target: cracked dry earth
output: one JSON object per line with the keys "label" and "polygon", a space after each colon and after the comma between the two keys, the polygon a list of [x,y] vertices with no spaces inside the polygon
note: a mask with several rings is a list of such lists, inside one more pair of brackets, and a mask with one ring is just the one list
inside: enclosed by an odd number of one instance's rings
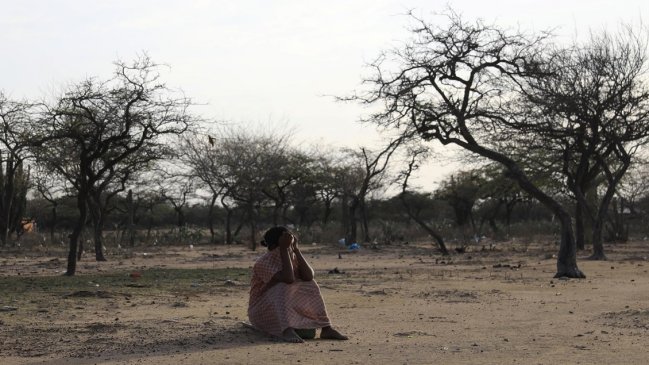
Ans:
{"label": "cracked dry earth", "polygon": [[[303,344],[280,343],[241,324],[246,318],[249,270],[258,254],[239,247],[168,248],[152,252],[131,252],[102,263],[83,262],[76,277],[85,287],[67,287],[65,283],[52,289],[31,283],[27,291],[17,292],[8,281],[49,277],[51,286],[70,279],[59,276],[65,267],[64,254],[30,256],[2,253],[0,269],[4,286],[0,286],[0,363],[4,365],[25,364],[250,364],[255,363],[372,364],[647,364],[649,341],[649,242],[637,242],[606,247],[609,261],[578,261],[587,278],[580,280],[554,280],[555,260],[547,255],[554,250],[554,245],[520,247],[498,244],[495,250],[479,250],[443,258],[428,244],[392,245],[350,253],[331,245],[304,246],[304,250],[314,269],[334,325],[351,339],[345,342],[310,340]],[[178,280],[173,270],[184,273],[202,270],[200,275]],[[155,281],[138,281],[134,274],[156,276]],[[96,275],[110,276],[112,281],[100,282]]]}

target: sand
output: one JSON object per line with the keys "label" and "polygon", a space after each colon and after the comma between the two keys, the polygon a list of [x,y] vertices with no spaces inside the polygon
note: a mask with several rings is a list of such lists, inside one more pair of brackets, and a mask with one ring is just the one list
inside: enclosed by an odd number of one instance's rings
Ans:
{"label": "sand", "polygon": [[[282,343],[242,325],[245,320],[249,287],[247,280],[235,278],[217,284],[218,290],[184,295],[181,287],[174,295],[154,297],[140,296],[76,297],[32,303],[25,308],[0,312],[0,364],[255,364],[259,363],[364,364],[647,364],[649,360],[649,242],[636,242],[631,244],[606,246],[609,261],[578,261],[587,278],[578,280],[553,279],[556,262],[553,245],[517,247],[507,243],[497,244],[494,249],[471,247],[468,253],[443,257],[429,244],[395,245],[367,248],[351,253],[334,245],[302,245],[303,252],[314,268],[334,326],[350,337],[350,341],[310,340],[303,344]],[[100,271],[125,273],[152,267],[211,268],[250,268],[260,252],[252,252],[240,246],[180,247],[153,250],[138,249],[127,259],[80,263],[78,275]],[[0,274],[6,276],[61,275],[65,261],[53,256],[42,255],[33,257],[0,257]],[[6,295],[0,306],[9,306]]]}

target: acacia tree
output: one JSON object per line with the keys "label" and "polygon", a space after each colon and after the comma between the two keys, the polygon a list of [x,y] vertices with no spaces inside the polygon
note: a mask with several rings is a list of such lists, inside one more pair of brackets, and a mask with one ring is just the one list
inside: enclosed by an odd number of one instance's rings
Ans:
{"label": "acacia tree", "polygon": [[486,219],[493,231],[497,236],[500,231],[495,222],[496,218],[500,213],[502,208],[504,208],[504,222],[506,227],[509,228],[514,207],[525,200],[526,196],[521,190],[516,182],[508,178],[502,168],[502,167],[493,164],[482,167],[479,172],[482,176],[484,183],[481,187],[480,198],[484,201],[483,206],[488,206],[481,219],[481,226]]}
{"label": "acacia tree", "polygon": [[129,245],[135,246],[135,237],[134,224],[146,225],[146,234],[142,241],[149,242],[152,236],[152,232],[154,223],[154,213],[157,206],[164,204],[164,199],[160,196],[160,192],[152,188],[158,177],[154,170],[142,175],[135,181],[130,184],[125,203],[127,204],[121,209],[128,215],[125,218],[127,231],[129,229]]}
{"label": "acacia tree", "polygon": [[390,158],[401,144],[405,141],[407,137],[400,137],[392,140],[385,146],[377,151],[373,151],[365,147],[361,147],[357,150],[343,150],[347,157],[343,168],[339,170],[339,186],[341,191],[343,214],[343,225],[345,233],[346,243],[356,243],[359,217],[363,228],[364,242],[370,242],[370,238],[366,205],[367,196],[373,191],[379,188],[386,174]]}
{"label": "acacia tree", "polygon": [[273,225],[278,225],[280,212],[285,225],[287,222],[286,210],[290,207],[290,188],[306,176],[305,168],[308,158],[298,151],[280,144],[279,148],[266,152],[267,167],[264,173],[266,176],[266,185],[261,187],[263,194],[272,202],[273,206],[272,221]]}
{"label": "acacia tree", "polygon": [[637,204],[641,199],[649,194],[649,162],[644,158],[637,164],[635,164],[625,176],[618,187],[617,195],[621,200],[625,202],[632,213],[636,213],[638,211]]}
{"label": "acacia tree", "polygon": [[282,155],[287,141],[280,136],[269,135],[263,136],[255,136],[245,133],[237,133],[230,136],[224,141],[223,148],[226,153],[222,161],[224,183],[228,188],[228,194],[244,212],[250,229],[251,249],[256,251],[257,245],[257,233],[260,210],[268,201],[268,196],[263,192],[264,188],[272,185],[278,169],[283,167],[277,163],[278,156]]}
{"label": "acacia tree", "polygon": [[[646,84],[647,68],[647,37],[628,27],[616,34],[604,32],[592,35],[586,43],[573,45],[553,52],[545,65],[547,77],[532,79],[525,91],[531,118],[526,122],[535,135],[544,135],[538,147],[555,153],[545,156],[558,160],[570,190],[577,200],[576,220],[578,229],[584,217],[590,221],[592,228],[593,259],[601,260],[606,259],[602,242],[602,231],[609,207],[621,180],[630,166],[639,147],[649,142],[649,89]],[[602,197],[593,204],[588,199],[602,185]],[[534,145],[532,140],[525,145]]]}
{"label": "acacia tree", "polygon": [[226,209],[226,243],[232,243],[231,219],[235,209],[240,210],[250,228],[251,240],[251,247],[254,251],[257,247],[256,236],[260,209],[272,201],[275,223],[279,213],[286,203],[286,188],[294,181],[293,174],[286,172],[291,170],[288,157],[288,135],[274,134],[256,135],[242,129],[232,128],[223,128],[214,137],[186,139],[183,157],[192,171],[213,193],[219,193],[221,197],[221,205]]}
{"label": "acacia tree", "polygon": [[210,191],[211,195],[209,222],[212,242],[216,239],[213,224],[214,219],[213,213],[217,198],[226,212],[225,223],[225,244],[233,244],[232,221],[236,202],[233,197],[234,193],[241,185],[245,183],[244,179],[240,179],[235,168],[239,147],[233,140],[241,140],[233,130],[220,130],[224,133],[215,137],[211,135],[194,134],[184,139],[182,148],[181,157],[183,161],[190,169],[190,174],[196,177],[199,182]]}
{"label": "acacia tree", "polygon": [[321,152],[320,154],[311,153],[316,156],[313,161],[314,167],[311,169],[312,177],[315,182],[315,192],[319,201],[321,202],[323,207],[322,218],[322,224],[326,227],[331,216],[334,201],[341,197],[342,191],[341,187],[338,183],[338,179],[342,176],[344,169],[339,161],[329,156],[335,156],[334,153]]}
{"label": "acacia tree", "polygon": [[325,174],[322,168],[327,165],[328,157],[324,156],[319,156],[315,153],[295,151],[295,157],[292,161],[297,165],[294,168],[299,170],[298,179],[289,188],[287,192],[289,204],[284,208],[292,207],[295,217],[292,221],[285,212],[285,219],[299,227],[309,227],[318,219],[320,210],[324,216],[325,204],[320,199],[321,196],[327,196],[325,191],[328,183],[324,178]]}
{"label": "acacia tree", "polygon": [[501,166],[488,164],[484,166],[465,171],[459,171],[441,182],[440,187],[434,191],[437,198],[447,202],[454,212],[456,224],[465,232],[464,227],[469,223],[471,227],[473,239],[479,241],[483,233],[484,222],[488,222],[494,234],[498,235],[500,231],[496,223],[496,219],[504,206],[505,214],[505,225],[509,226],[513,207],[522,200],[522,194],[516,183],[504,175]]}
{"label": "acacia tree", "polygon": [[479,231],[476,225],[474,214],[474,207],[482,194],[481,188],[486,182],[476,169],[467,171],[460,171],[452,175],[447,179],[442,181],[441,185],[435,192],[438,199],[446,201],[451,207],[455,215],[455,220],[458,227],[462,230],[464,235],[466,225],[470,224],[472,231],[472,236],[479,236]]}
{"label": "acacia tree", "polygon": [[24,169],[24,161],[27,156],[27,148],[29,144],[29,134],[33,121],[30,113],[31,105],[25,102],[16,102],[10,100],[0,91],[0,217],[0,243],[5,246],[11,238],[12,233],[19,233],[22,227],[21,222],[25,208],[27,191],[29,187],[29,171]]}
{"label": "acacia tree", "polygon": [[154,179],[157,193],[160,197],[162,201],[169,203],[172,207],[176,216],[176,225],[178,229],[178,238],[182,241],[186,228],[185,210],[195,191],[195,178],[192,174],[188,174],[183,171],[182,167],[178,166],[174,166],[171,168],[161,170],[156,179]]}
{"label": "acacia tree", "polygon": [[[629,223],[626,217],[642,217],[642,211],[638,206],[639,201],[649,193],[649,166],[646,159],[638,156],[637,163],[633,164],[618,186],[615,197],[611,200],[611,206],[609,207],[607,219],[604,226],[607,234],[605,239],[615,241],[626,241],[629,237]],[[647,226],[645,223],[641,225]]]}
{"label": "acacia tree", "polygon": [[[208,189],[211,194],[208,217],[208,222],[211,239],[211,243],[215,243],[214,214],[214,209],[219,196],[223,200],[226,193],[226,187],[221,185],[220,181],[219,170],[219,151],[216,145],[216,141],[213,136],[195,133],[184,138],[180,154],[182,160],[191,170],[190,174],[194,176]],[[226,202],[224,207],[228,213],[226,221],[228,235],[226,242],[231,244],[231,237],[229,227],[229,223],[232,215]]]}
{"label": "acacia tree", "polygon": [[[165,158],[162,156],[169,155],[166,146],[156,146],[152,149],[150,145],[143,145],[137,153],[129,155],[119,163],[110,168],[103,178],[97,180],[97,184],[91,187],[89,192],[88,207],[89,215],[92,226],[95,255],[97,261],[104,261],[106,260],[103,254],[103,232],[106,219],[111,212],[117,208],[112,202],[122,193],[126,190],[128,184],[137,179],[141,172],[147,169],[152,168],[152,164],[156,161]],[[80,259],[83,251],[83,245],[81,244],[78,251],[78,259]]]}
{"label": "acacia tree", "polygon": [[371,65],[377,71],[365,82],[372,86],[368,92],[351,98],[369,104],[383,104],[383,110],[370,116],[369,121],[405,133],[413,133],[425,141],[437,141],[444,145],[455,145],[482,157],[498,162],[506,168],[510,177],[517,181],[521,188],[538,200],[554,213],[561,225],[560,242],[556,277],[586,277],[577,266],[576,249],[570,214],[558,201],[535,185],[509,150],[493,143],[497,136],[521,133],[521,128],[512,127],[511,120],[517,116],[507,108],[507,103],[527,78],[544,77],[539,71],[539,57],[546,35],[530,36],[517,32],[510,32],[478,21],[472,24],[464,22],[457,14],[449,13],[446,26],[435,26],[413,16],[417,26],[412,29],[413,38],[399,48],[386,53]]}
{"label": "acacia tree", "polygon": [[[91,78],[71,86],[53,105],[45,105],[42,118],[37,133],[42,142],[35,146],[34,151],[39,163],[45,164],[65,178],[75,190],[79,217],[71,234],[66,275],[74,275],[76,269],[78,242],[88,216],[88,208],[94,196],[100,196],[110,184],[114,182],[120,172],[132,171],[148,167],[151,161],[134,157],[146,150],[150,157],[164,158],[165,136],[182,134],[195,119],[188,111],[191,102],[186,96],[173,93],[160,79],[159,68],[147,55],[130,63],[117,62],[114,77],[106,81]],[[96,260],[104,260],[100,242],[95,245]]]}
{"label": "acacia tree", "polygon": [[58,209],[61,197],[65,195],[69,190],[66,184],[66,181],[62,179],[56,179],[60,176],[54,172],[46,170],[44,165],[35,165],[31,175],[33,187],[44,200],[47,201],[51,208],[50,236],[50,242],[55,243],[55,234],[58,222]]}
{"label": "acacia tree", "polygon": [[424,199],[418,199],[415,193],[409,191],[409,180],[413,172],[419,168],[419,159],[426,156],[429,151],[425,148],[416,148],[409,151],[409,160],[407,164],[407,168],[400,173],[397,180],[401,182],[401,192],[398,197],[404,207],[408,217],[412,219],[430,235],[435,241],[440,250],[443,255],[449,255],[449,252],[446,246],[443,238],[441,234],[427,222],[421,218],[419,212],[423,209],[417,205]]}
{"label": "acacia tree", "polygon": [[361,167],[355,164],[346,163],[343,159],[335,170],[335,178],[337,193],[340,199],[341,215],[341,226],[344,239],[347,244],[355,243],[357,232],[357,225],[356,208],[359,204],[351,205],[350,200],[354,199],[356,191],[358,191],[362,181],[362,171]]}

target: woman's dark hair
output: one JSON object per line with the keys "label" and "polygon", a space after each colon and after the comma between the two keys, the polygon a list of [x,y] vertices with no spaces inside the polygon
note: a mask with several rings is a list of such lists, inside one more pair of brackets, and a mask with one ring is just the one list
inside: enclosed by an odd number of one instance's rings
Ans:
{"label": "woman's dark hair", "polygon": [[269,229],[265,232],[263,241],[261,243],[262,246],[266,246],[270,250],[274,249],[278,245],[278,241],[281,236],[284,232],[288,231],[288,228],[281,226],[276,226]]}

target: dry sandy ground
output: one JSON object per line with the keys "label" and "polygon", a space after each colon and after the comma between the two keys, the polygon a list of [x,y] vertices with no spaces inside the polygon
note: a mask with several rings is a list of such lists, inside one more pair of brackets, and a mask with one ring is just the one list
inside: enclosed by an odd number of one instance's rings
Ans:
{"label": "dry sandy ground", "polygon": [[[314,340],[301,344],[282,343],[240,325],[246,318],[248,283],[237,279],[219,284],[222,289],[201,295],[151,298],[83,298],[34,304],[47,310],[27,309],[0,313],[0,364],[252,364],[256,363],[369,364],[649,364],[649,242],[639,242],[632,244],[608,246],[609,262],[580,261],[579,265],[589,278],[580,280],[554,280],[555,260],[545,254],[554,250],[552,246],[514,250],[505,243],[492,251],[479,251],[443,258],[427,245],[387,246],[378,250],[368,249],[352,254],[331,246],[311,246],[303,248],[315,269],[331,317],[336,327],[352,338],[346,342]],[[258,254],[237,247],[221,247],[190,249],[177,248],[144,256],[141,251],[127,260],[80,264],[79,273],[121,271],[152,266],[222,268],[230,267],[249,268]],[[1,258],[0,275],[57,275],[65,266],[49,258]],[[328,273],[336,267],[341,274]]]}

